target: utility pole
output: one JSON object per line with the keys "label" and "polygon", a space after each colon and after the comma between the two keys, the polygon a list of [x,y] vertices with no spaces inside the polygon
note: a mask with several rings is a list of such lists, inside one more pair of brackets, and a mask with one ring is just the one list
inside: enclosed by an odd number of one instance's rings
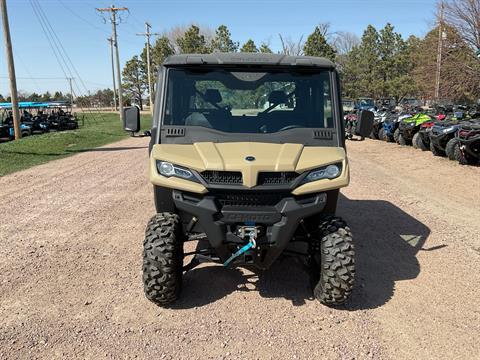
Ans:
{"label": "utility pole", "polygon": [[120,63],[119,56],[118,41],[116,28],[117,24],[117,12],[122,11],[128,11],[128,8],[124,7],[118,8],[113,5],[109,8],[97,8],[96,10],[100,12],[110,12],[110,21],[112,25],[112,35],[113,45],[115,48],[115,53],[116,73],[116,77],[118,89],[118,96],[120,117],[122,124],[124,120],[123,107],[122,85],[121,80]]}
{"label": "utility pole", "polygon": [[154,105],[153,98],[153,93],[151,77],[151,73],[150,66],[151,68],[150,53],[150,36],[155,35],[161,35],[157,33],[150,33],[151,25],[147,22],[145,22],[145,33],[138,33],[135,35],[140,36],[145,36],[146,40],[146,44],[147,66],[148,87],[149,91],[149,105],[151,114],[153,115],[153,103]]}
{"label": "utility pole", "polygon": [[73,105],[74,97],[73,93],[72,80],[75,79],[71,77],[67,77],[68,83],[69,81],[70,95],[70,104],[71,110],[73,113]]}
{"label": "utility pole", "polygon": [[444,15],[444,5],[443,0],[440,5],[440,14],[438,23],[439,23],[438,27],[439,27],[438,39],[437,58],[436,68],[435,91],[435,95],[434,93],[435,100],[438,104],[440,96],[440,90],[441,68],[442,59],[443,45],[443,41],[444,33],[443,29]]}
{"label": "utility pole", "polygon": [[116,112],[118,110],[117,103],[117,93],[115,77],[114,57],[113,48],[113,39],[111,38],[106,39],[109,41],[110,47],[110,54],[111,60],[112,74],[113,90],[114,96],[113,94],[114,108]]}
{"label": "utility pole", "polygon": [[18,104],[17,90],[15,72],[13,54],[12,46],[9,27],[7,8],[6,4],[6,0],[0,0],[0,4],[2,17],[3,29],[5,45],[9,76],[12,108],[15,140],[21,139],[20,124],[20,116]]}

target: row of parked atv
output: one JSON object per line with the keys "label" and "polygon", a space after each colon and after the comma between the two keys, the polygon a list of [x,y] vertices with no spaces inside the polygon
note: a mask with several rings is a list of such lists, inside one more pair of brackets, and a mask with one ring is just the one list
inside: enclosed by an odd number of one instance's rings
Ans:
{"label": "row of parked atv", "polygon": [[[426,111],[420,108],[399,111],[383,109],[375,112],[374,126],[370,138],[391,142],[395,142],[400,145],[410,145],[425,152],[429,150],[436,156],[443,156],[456,161],[463,165],[472,165],[480,163],[480,109],[476,107],[469,107],[458,106],[446,111],[444,108],[433,109]],[[348,133],[348,129],[355,125],[356,114],[349,114],[345,116],[347,137],[352,138]]]}
{"label": "row of parked atv", "polygon": [[[79,128],[78,120],[76,115],[62,109],[57,109],[45,112],[41,110],[35,113],[25,110],[22,111],[20,126],[21,135],[24,137],[36,134],[41,134],[52,131],[56,131],[73,130]],[[1,115],[0,128],[0,139],[8,139],[13,140],[14,138],[13,119],[12,112],[8,111]]]}

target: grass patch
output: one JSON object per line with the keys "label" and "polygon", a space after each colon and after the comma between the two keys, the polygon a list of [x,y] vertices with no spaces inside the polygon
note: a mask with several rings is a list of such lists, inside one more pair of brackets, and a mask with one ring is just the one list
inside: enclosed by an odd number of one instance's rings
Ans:
{"label": "grass patch", "polygon": [[[2,176],[37,165],[90,150],[97,147],[124,139],[130,135],[123,131],[118,114],[109,113],[107,114],[85,114],[84,123],[82,127],[82,121],[79,122],[80,126],[78,130],[59,132],[54,132],[26,137],[18,141],[12,141],[4,143],[0,143],[0,176]],[[149,129],[151,125],[151,116],[142,115],[141,123],[143,129]]]}

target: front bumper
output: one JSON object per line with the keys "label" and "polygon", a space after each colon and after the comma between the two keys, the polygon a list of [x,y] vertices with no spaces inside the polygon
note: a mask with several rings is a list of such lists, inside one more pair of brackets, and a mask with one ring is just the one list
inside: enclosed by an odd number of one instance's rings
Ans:
{"label": "front bumper", "polygon": [[475,158],[476,159],[480,159],[480,133],[479,135],[475,135],[470,137],[467,139],[461,137],[457,139],[459,139],[461,150],[465,153]]}
{"label": "front bumper", "polygon": [[[290,194],[285,197],[280,194],[267,194],[272,197],[256,204],[251,202],[255,196],[265,196],[267,193],[245,191],[218,195],[210,194],[203,196],[174,190],[173,199],[177,209],[196,218],[201,229],[205,232],[210,244],[223,263],[247,241],[237,236],[235,230],[237,226],[246,224],[260,226],[265,230],[257,240],[257,248],[247,253],[246,257],[238,258],[231,264],[235,266],[249,264],[261,269],[266,269],[273,263],[287,246],[298,227],[300,220],[319,213],[324,209],[327,199],[326,193],[311,194],[307,196],[297,197]],[[245,197],[244,204],[239,198]]]}
{"label": "front bumper", "polygon": [[410,126],[400,125],[400,132],[404,138],[405,140],[410,141],[412,140],[414,135],[419,131],[419,126]]}
{"label": "front bumper", "polygon": [[449,140],[455,137],[455,132],[444,133],[440,133],[431,131],[429,135],[430,139],[431,142],[438,148],[444,151]]}

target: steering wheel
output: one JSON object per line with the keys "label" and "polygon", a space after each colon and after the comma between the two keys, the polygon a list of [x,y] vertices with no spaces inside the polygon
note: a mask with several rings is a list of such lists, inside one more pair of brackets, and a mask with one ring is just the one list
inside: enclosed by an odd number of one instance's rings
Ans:
{"label": "steering wheel", "polygon": [[289,125],[287,126],[286,126],[278,130],[279,131],[284,131],[296,128],[301,128],[301,126],[299,125]]}

